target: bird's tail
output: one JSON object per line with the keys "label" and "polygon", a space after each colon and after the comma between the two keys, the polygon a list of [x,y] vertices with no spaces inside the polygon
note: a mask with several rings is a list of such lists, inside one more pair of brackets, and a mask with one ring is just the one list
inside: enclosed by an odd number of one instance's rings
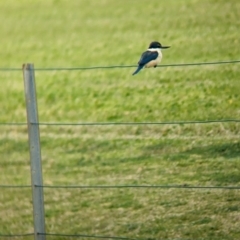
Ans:
{"label": "bird's tail", "polygon": [[143,67],[142,65],[139,65],[135,72],[134,71],[132,75],[134,75],[138,73]]}

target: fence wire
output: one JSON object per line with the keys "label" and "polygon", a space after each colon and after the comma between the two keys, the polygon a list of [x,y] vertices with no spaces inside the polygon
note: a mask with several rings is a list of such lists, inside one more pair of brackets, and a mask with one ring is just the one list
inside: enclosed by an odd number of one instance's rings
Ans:
{"label": "fence wire", "polygon": [[68,185],[70,186],[64,185],[45,185],[41,186],[39,185],[35,185],[36,187],[47,188],[52,188],[79,189],[110,189],[129,188],[133,188],[140,189],[147,188],[170,189],[174,188],[181,189],[211,189],[230,190],[240,190],[240,186],[193,186],[185,184],[183,185]]}
{"label": "fence wire", "polygon": [[0,185],[0,188],[31,188],[31,185]]}
{"label": "fence wire", "polygon": [[[107,239],[124,240],[190,240],[190,238],[173,238],[175,239],[167,238],[134,238],[126,237],[108,236],[91,235],[83,234],[69,234],[45,233],[38,233],[38,235],[52,236],[59,237],[68,237],[77,238],[81,238],[85,237],[86,238],[103,239]],[[194,240],[210,240],[217,239],[219,238],[214,238],[210,237],[212,238],[194,238]]]}
{"label": "fence wire", "polygon": [[178,121],[160,122],[95,122],[69,123],[50,123],[52,122],[46,123],[48,122],[33,123],[31,124],[41,125],[59,126],[70,125],[74,126],[75,125],[80,126],[91,125],[95,126],[110,125],[174,125],[193,124],[198,124],[217,123],[224,123],[233,122],[237,123],[240,122],[240,119],[223,119],[221,120],[214,120],[186,121]]}
{"label": "fence wire", "polygon": [[[73,234],[55,233],[37,233],[37,235],[44,236],[55,237],[80,238],[86,238],[101,239],[105,239],[122,240],[146,240],[146,238],[131,238],[127,237],[109,236],[92,235],[84,234]],[[34,236],[34,233],[29,233],[25,234],[13,234],[9,235],[5,234],[0,234],[0,238],[14,238],[23,237]],[[160,239],[158,237],[158,240],[167,240],[162,238]],[[176,239],[171,239],[174,240],[184,240],[183,239]],[[197,240],[201,240],[199,239],[194,239]],[[167,239],[170,240],[169,238]]]}
{"label": "fence wire", "polygon": [[33,233],[27,233],[23,234],[0,234],[0,238],[14,238],[23,237],[32,236],[35,234]]}
{"label": "fence wire", "polygon": [[[36,122],[30,123],[35,125],[50,126],[96,126],[115,125],[176,125],[195,124],[199,124],[218,123],[240,123],[240,119],[220,119],[218,120],[210,120],[182,121],[176,121],[156,122],[82,122],[78,123],[64,122],[40,122],[38,123]],[[0,125],[4,125],[9,126],[14,125],[18,126],[19,125],[27,125],[27,123],[22,123],[4,122],[0,122]]]}
{"label": "fence wire", "polygon": [[[131,188],[142,189],[146,188],[151,189],[149,188],[162,189],[209,189],[230,190],[240,190],[240,186],[194,186],[186,184],[182,184],[184,185],[35,185],[35,187],[43,188],[60,189],[108,189]],[[31,185],[0,185],[0,188],[31,188]]]}
{"label": "fence wire", "polygon": [[[240,190],[240,186],[193,186],[183,184],[185,185],[94,185],[90,186],[84,185],[69,185],[71,186],[63,185],[35,185],[35,187],[43,188],[68,189],[109,189],[130,188],[141,189],[145,188],[166,189],[176,188],[177,189],[209,189],[232,190]],[[96,122],[74,123],[63,123],[45,122],[33,123],[31,124],[50,126],[94,126],[117,125],[170,125],[197,124],[220,123],[228,123],[230,122],[239,123],[240,119],[221,119],[217,120],[208,120],[186,121],[153,122]],[[76,67],[63,67],[41,68],[35,68],[34,71],[80,71],[84,70],[105,69],[114,69],[131,68],[135,68],[137,65],[115,65],[111,66],[98,66]],[[104,239],[127,240],[142,240],[125,237],[107,236],[102,236],[82,234],[71,234],[49,233],[38,233],[38,235],[61,237],[91,238]],[[171,67],[182,67],[195,66],[212,65],[229,64],[233,64],[240,63],[240,60],[227,60],[225,61],[204,62],[190,63],[181,63],[160,65],[156,66],[160,68]],[[22,234],[0,234],[0,238],[16,238],[21,237],[34,236],[34,233],[24,233]],[[10,189],[11,188],[31,188],[31,185],[0,185],[0,188]],[[27,123],[9,122],[0,122],[0,126],[16,126],[27,125]],[[7,68],[1,67],[0,71],[22,71],[22,68]]]}
{"label": "fence wire", "polygon": [[[130,68],[134,68],[137,66],[135,65],[113,65],[111,66],[96,66],[76,67],[62,67],[42,68],[34,68],[35,71],[79,71],[86,70],[105,69],[111,69]],[[226,60],[224,61],[220,61],[206,62],[186,63],[166,64],[158,65],[157,67],[161,68],[168,67],[181,67],[194,66],[211,65],[230,64],[240,63],[240,60]],[[22,71],[22,68],[7,68],[2,67],[1,69],[0,67],[0,71]]]}
{"label": "fence wire", "polygon": [[84,234],[69,234],[47,233],[38,233],[38,235],[52,236],[61,237],[70,237],[83,238],[81,237],[90,238],[105,239],[109,239],[124,240],[144,240],[142,239],[136,239],[125,237],[109,236],[90,235]]}

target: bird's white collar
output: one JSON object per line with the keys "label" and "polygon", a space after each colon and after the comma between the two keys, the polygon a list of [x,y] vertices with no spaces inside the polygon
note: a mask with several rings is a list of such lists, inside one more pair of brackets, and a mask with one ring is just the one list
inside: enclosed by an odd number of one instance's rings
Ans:
{"label": "bird's white collar", "polygon": [[157,50],[158,53],[162,51],[161,50],[160,48],[150,48],[146,51],[156,52]]}

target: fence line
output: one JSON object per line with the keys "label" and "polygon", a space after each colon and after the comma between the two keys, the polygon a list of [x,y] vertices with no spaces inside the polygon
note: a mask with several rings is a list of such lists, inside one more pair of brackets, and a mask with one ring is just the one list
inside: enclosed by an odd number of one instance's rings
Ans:
{"label": "fence line", "polygon": [[[126,237],[108,236],[91,235],[83,234],[72,234],[48,233],[37,233],[37,235],[41,236],[45,236],[62,237],[68,237],[81,238],[85,237],[86,238],[103,239],[107,239],[124,240],[145,240],[147,239],[139,238],[130,238]],[[12,238],[25,237],[32,236],[35,234],[33,233],[28,233],[24,234],[0,234],[0,238]],[[161,240],[166,240],[164,239],[158,239]],[[171,239],[167,238],[169,239],[167,240],[171,240]],[[172,240],[175,240],[173,238]],[[177,239],[180,240],[182,239]],[[194,239],[197,240],[199,239]]]}
{"label": "fence line", "polygon": [[0,185],[0,188],[31,188],[31,185]]}
{"label": "fence line", "polygon": [[[45,236],[62,237],[68,237],[81,238],[85,237],[86,238],[103,239],[107,239],[124,240],[146,240],[146,238],[130,238],[126,237],[108,236],[91,235],[85,234],[76,234],[52,233],[38,233],[38,235]],[[6,238],[19,237],[23,237],[32,236],[35,234],[33,233],[27,233],[25,234],[0,234],[0,237]],[[175,240],[173,239],[168,239],[170,238],[164,239],[162,238],[157,240]],[[202,240],[202,238],[193,238],[196,240]],[[176,240],[185,240],[183,239],[179,239],[179,238]]]}
{"label": "fence line", "polygon": [[[135,65],[115,65],[111,66],[97,66],[77,67],[62,67],[42,68],[36,68],[33,70],[38,71],[77,71],[86,70],[103,69],[107,69],[126,68],[134,68],[137,66]],[[231,64],[240,63],[240,60],[225,60],[223,61],[204,62],[190,63],[182,63],[170,64],[166,64],[158,65],[157,67],[161,68],[168,67],[182,67],[193,66],[212,65],[227,64]],[[22,71],[22,68],[7,68],[2,67],[1,69],[0,67],[0,71]]]}
{"label": "fence line", "polygon": [[[35,185],[33,186],[41,188],[62,189],[111,189],[128,188],[145,189],[143,188],[168,189],[209,189],[230,190],[240,190],[240,186],[193,186],[186,184],[182,184],[184,185]],[[31,185],[0,185],[0,188],[31,188]]]}
{"label": "fence line", "polygon": [[[236,123],[240,123],[240,119],[220,119],[218,120],[209,120],[183,121],[179,121],[159,122],[83,122],[77,123],[65,122],[32,122],[31,124],[35,125],[50,126],[96,126],[115,125],[174,125],[193,124],[199,124],[218,123],[229,123],[231,122]],[[27,125],[27,123],[22,123],[0,122],[0,125],[10,125],[8,126],[15,125]]]}
{"label": "fence line", "polygon": [[27,123],[18,122],[20,123],[16,122],[0,122],[0,125],[5,125],[12,126],[10,125],[15,126],[20,126],[23,125],[21,126],[25,125],[26,127]]}
{"label": "fence line", "polygon": [[[90,186],[84,185],[74,185],[70,186],[58,185],[41,185],[35,183],[31,185],[0,185],[0,188],[29,188],[33,187],[37,190],[43,190],[43,188],[56,189],[105,189],[132,188],[141,189],[145,188],[166,189],[174,188],[181,189],[211,189],[234,190],[239,190],[240,186],[191,186],[186,184],[180,185],[94,185]],[[95,126],[118,125],[165,125],[188,124],[197,124],[220,123],[228,123],[230,122],[239,123],[240,119],[221,119],[219,120],[208,120],[186,121],[153,122],[96,122],[74,123],[68,123],[40,122],[29,121],[29,125],[33,127],[34,125],[57,126]],[[133,238],[110,236],[102,236],[79,234],[70,234],[46,233],[44,229],[34,233],[12,234],[0,234],[0,238],[4,237],[9,238],[19,237],[36,236],[44,238],[44,236],[75,237],[80,237],[104,239],[129,240],[138,240]],[[125,68],[129,68],[136,67],[136,65],[131,65],[119,66],[101,66],[85,67],[65,68],[67,67],[59,68],[39,68],[33,69],[36,71],[76,71],[87,70],[102,69]],[[231,64],[240,63],[240,60],[232,60],[230,61],[200,62],[198,63],[185,63],[160,65],[157,67],[182,67],[189,66],[210,65],[227,64]],[[8,125],[13,126],[20,126],[22,125],[27,126],[27,123],[0,122],[0,126]],[[22,68],[0,68],[0,71],[22,71]],[[39,223],[36,224],[39,226]]]}
{"label": "fence line", "polygon": [[92,238],[104,239],[108,239],[125,240],[142,240],[144,239],[139,239],[124,237],[108,236],[91,235],[81,234],[65,234],[49,233],[38,233],[39,235],[50,236],[67,237],[77,237],[77,238],[81,237]]}
{"label": "fence line", "polygon": [[[39,235],[51,236],[68,237],[83,238],[81,237],[89,238],[106,239],[126,240],[161,240],[190,240],[190,238],[156,238],[158,239],[154,238],[131,238],[125,237],[107,236],[92,235],[80,234],[66,234],[48,233],[39,233]],[[214,238],[210,237],[212,238],[194,238],[194,240],[218,240],[218,238]]]}
{"label": "fence line", "polygon": [[0,237],[6,238],[19,237],[33,236],[35,234],[33,233],[27,233],[23,234],[0,234]]}
{"label": "fence line", "polygon": [[198,124],[217,123],[221,123],[234,122],[239,123],[240,121],[240,119],[225,119],[221,120],[214,120],[186,121],[178,121],[160,122],[97,122],[69,123],[46,123],[48,122],[32,123],[32,124],[49,126],[62,126],[66,125],[79,126],[84,126],[89,125],[93,126],[112,125],[165,125],[192,124]]}
{"label": "fence line", "polygon": [[39,186],[41,185],[36,185],[36,187],[48,188],[52,188],[77,189],[75,188],[82,189],[110,189],[129,188],[135,188],[140,189],[147,188],[170,189],[174,188],[183,189],[211,189],[230,190],[240,190],[240,186],[193,186],[189,185],[185,184],[187,185],[89,185],[91,186],[85,185],[68,185],[70,186],[64,185],[45,185]]}

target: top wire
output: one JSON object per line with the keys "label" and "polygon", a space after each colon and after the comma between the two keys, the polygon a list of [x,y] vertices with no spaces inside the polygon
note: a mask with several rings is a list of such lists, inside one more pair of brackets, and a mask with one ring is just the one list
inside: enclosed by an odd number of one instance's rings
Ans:
{"label": "top wire", "polygon": [[[137,66],[135,65],[114,65],[112,66],[98,66],[78,67],[62,67],[42,68],[34,68],[35,71],[79,71],[86,70],[103,69],[107,69],[126,68],[133,68]],[[190,66],[209,65],[229,64],[231,64],[240,63],[240,60],[228,60],[224,61],[220,61],[208,62],[188,63],[181,63],[171,64],[159,65],[156,67],[162,67],[160,68],[169,67],[181,67]],[[22,71],[22,68],[7,68],[2,67],[1,69],[0,67],[0,71]]]}

